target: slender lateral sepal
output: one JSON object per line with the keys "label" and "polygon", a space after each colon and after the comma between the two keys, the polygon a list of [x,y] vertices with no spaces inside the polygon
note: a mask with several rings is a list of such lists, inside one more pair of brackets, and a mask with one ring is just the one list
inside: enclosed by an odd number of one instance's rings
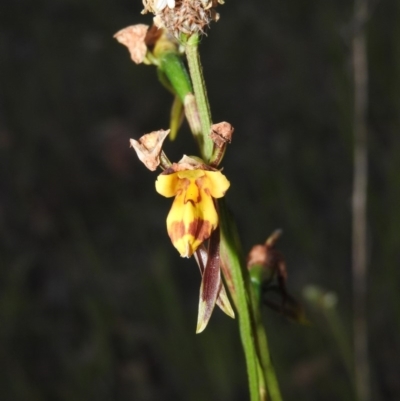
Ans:
{"label": "slender lateral sepal", "polygon": [[220,261],[220,245],[219,247],[220,237],[219,229],[218,227],[211,235],[209,243],[208,256],[207,263],[205,267],[200,290],[198,317],[196,333],[201,333],[206,327],[213,311],[217,298],[221,288]]}
{"label": "slender lateral sepal", "polygon": [[[235,314],[232,307],[225,289],[223,282],[221,281],[220,289],[218,295],[216,302],[217,306],[226,314],[232,318],[235,318]],[[205,267],[207,265],[208,257],[208,252],[203,243],[196,251],[194,255],[197,263],[199,267],[201,275],[203,276]]]}

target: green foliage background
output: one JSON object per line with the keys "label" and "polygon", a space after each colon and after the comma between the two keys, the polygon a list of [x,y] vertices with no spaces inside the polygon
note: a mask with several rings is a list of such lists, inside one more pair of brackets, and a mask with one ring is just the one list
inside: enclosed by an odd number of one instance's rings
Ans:
{"label": "green foliage background", "polygon": [[[0,9],[0,395],[2,401],[246,400],[248,396],[244,360],[235,323],[216,311],[204,335],[194,335],[200,279],[194,260],[181,260],[167,238],[164,221],[171,203],[154,192],[155,175],[145,169],[128,146],[128,139],[167,126],[172,98],[157,82],[154,68],[132,64],[126,50],[111,37],[116,31],[133,23],[150,23],[150,18],[141,16],[140,0],[3,0]],[[353,29],[351,2],[343,0],[303,1],[228,0],[220,9],[221,19],[204,39],[201,49],[214,122],[227,120],[237,129],[223,164],[232,185],[226,197],[239,223],[245,251],[279,227],[285,231],[280,246],[287,258],[290,290],[301,300],[304,287],[313,283],[337,294],[339,304],[333,313],[305,304],[312,327],[297,326],[265,310],[265,318],[273,355],[285,400],[326,401],[354,399],[351,381],[344,367],[351,354],[342,351],[351,339],[351,261],[352,93],[350,46]],[[396,0],[374,2],[368,23],[370,176],[369,197],[369,284],[368,303],[373,400],[398,400],[400,396],[400,269],[400,3]],[[186,125],[175,143],[168,143],[165,150],[172,160],[196,152]]]}

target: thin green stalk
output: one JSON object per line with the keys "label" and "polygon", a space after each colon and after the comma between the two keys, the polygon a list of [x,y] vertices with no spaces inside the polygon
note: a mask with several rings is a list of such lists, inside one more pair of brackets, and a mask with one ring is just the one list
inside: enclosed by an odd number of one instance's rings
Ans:
{"label": "thin green stalk", "polygon": [[199,37],[197,33],[189,37],[185,45],[185,49],[191,78],[195,95],[201,123],[203,140],[201,146],[201,153],[207,163],[210,160],[213,149],[213,143],[209,135],[212,122],[210,109],[200,59],[198,49]]}
{"label": "thin green stalk", "polygon": [[253,296],[253,312],[256,336],[257,340],[259,358],[263,369],[264,378],[270,397],[271,401],[282,401],[282,398],[278,381],[275,370],[273,366],[269,350],[267,337],[265,329],[262,322],[258,304],[254,302],[255,298]]}
{"label": "thin green stalk", "polygon": [[[219,203],[221,238],[221,258],[229,268],[229,273],[233,282],[234,292],[233,297],[238,312],[239,328],[246,361],[250,392],[251,401],[265,401],[269,394],[272,401],[282,401],[278,383],[271,361],[268,346],[267,339],[253,291],[247,271],[241,261],[239,254],[240,244],[237,238],[237,231],[229,214],[224,200],[220,198]],[[211,115],[198,50],[199,35],[192,35],[185,43],[190,75],[191,77],[201,123],[203,140],[201,148],[202,155],[208,162],[212,154],[213,144],[209,135],[211,126]]]}
{"label": "thin green stalk", "polygon": [[259,382],[257,355],[254,340],[251,320],[250,311],[244,278],[242,274],[242,269],[236,246],[234,237],[232,235],[230,219],[224,200],[222,198],[219,203],[221,234],[221,258],[229,265],[235,289],[235,299],[238,312],[239,326],[242,343],[244,350],[247,368],[251,399],[252,401],[256,401],[260,400],[260,391],[262,387]]}
{"label": "thin green stalk", "polygon": [[[235,274],[240,274],[244,289],[247,293],[246,304],[247,311],[243,311],[243,304],[239,306],[239,301],[235,298],[235,302],[240,318],[241,313],[247,313],[250,317],[252,326],[250,335],[256,349],[256,356],[261,372],[263,376],[258,378],[260,394],[265,386],[271,401],[282,401],[282,398],[276,374],[272,362],[269,350],[266,332],[261,317],[259,306],[259,300],[248,275],[248,272],[240,262],[238,255],[238,251],[240,247],[237,230],[227,210],[223,199],[220,199],[219,206],[221,223],[221,253],[222,259],[228,262],[233,279]],[[235,266],[236,261],[238,261],[238,266]],[[235,290],[238,284],[235,282]],[[236,269],[239,268],[239,273]],[[227,233],[225,237],[224,232]]]}

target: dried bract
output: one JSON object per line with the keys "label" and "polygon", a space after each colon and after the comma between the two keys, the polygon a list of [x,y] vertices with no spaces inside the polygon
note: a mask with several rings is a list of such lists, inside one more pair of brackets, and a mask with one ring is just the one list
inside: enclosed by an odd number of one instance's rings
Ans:
{"label": "dried bract", "polygon": [[147,51],[147,46],[145,40],[146,36],[149,26],[142,24],[136,24],[138,25],[129,26],[117,32],[113,37],[120,43],[126,46],[130,52],[131,58],[136,64],[140,64],[144,61]]}
{"label": "dried bract", "polygon": [[230,123],[226,122],[220,122],[222,123],[213,124],[211,127],[211,131],[210,136],[215,145],[219,148],[221,148],[227,144],[227,143],[231,143],[232,135],[234,131],[234,129]]}
{"label": "dried bract", "polygon": [[139,142],[133,139],[130,139],[130,144],[136,152],[138,157],[145,165],[148,169],[152,171],[156,170],[160,163],[160,155],[162,151],[162,146],[163,142],[168,135],[171,130],[159,130],[145,135],[139,138]]}

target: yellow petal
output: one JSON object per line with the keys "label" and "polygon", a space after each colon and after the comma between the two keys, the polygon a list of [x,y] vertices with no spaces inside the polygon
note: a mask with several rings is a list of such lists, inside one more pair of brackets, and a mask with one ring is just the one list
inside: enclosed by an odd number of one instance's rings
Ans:
{"label": "yellow petal", "polygon": [[158,193],[166,197],[171,197],[176,195],[179,188],[180,182],[180,180],[176,172],[175,173],[169,174],[160,174],[157,178],[157,180],[155,184],[156,190]]}
{"label": "yellow petal", "polygon": [[195,181],[193,180],[186,180],[188,181],[187,186],[185,189],[185,198],[184,202],[186,203],[189,201],[193,201],[191,202],[198,203],[200,200],[200,194],[199,189]]}
{"label": "yellow petal", "polygon": [[205,172],[199,169],[197,170],[187,170],[178,172],[177,174],[180,179],[179,189],[180,188],[185,191],[185,196],[184,203],[191,201],[197,203],[200,199],[199,189],[196,182],[197,178],[203,177]]}
{"label": "yellow petal", "polygon": [[220,198],[224,196],[226,192],[230,185],[230,183],[227,179],[221,172],[217,171],[204,171],[207,178],[203,184],[204,188],[208,188],[212,197],[216,198]]}
{"label": "yellow petal", "polygon": [[212,199],[210,195],[200,188],[199,195],[199,202],[185,201],[186,193],[180,190],[174,201],[167,218],[167,230],[173,244],[179,252],[182,257],[190,257],[200,244],[210,237],[211,233],[218,226],[218,216]]}
{"label": "yellow petal", "polygon": [[202,188],[200,188],[200,201],[197,205],[198,209],[201,211],[202,217],[204,220],[209,222],[213,231],[218,225],[218,215],[216,211],[212,197]]}

